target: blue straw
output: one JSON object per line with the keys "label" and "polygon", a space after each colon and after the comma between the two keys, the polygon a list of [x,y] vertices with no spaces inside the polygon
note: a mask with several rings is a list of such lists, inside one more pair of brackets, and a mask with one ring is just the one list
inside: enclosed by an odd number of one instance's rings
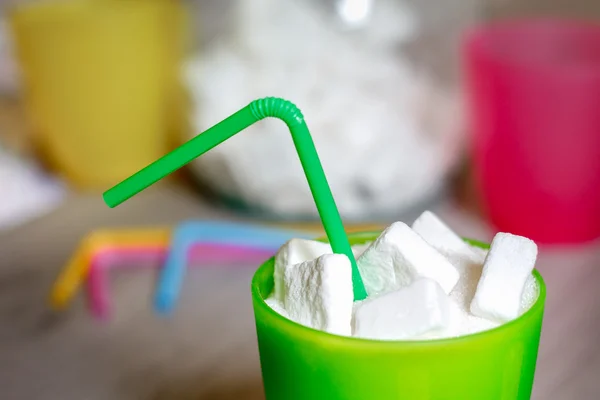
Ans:
{"label": "blue straw", "polygon": [[187,269],[187,259],[191,247],[202,242],[240,246],[276,252],[280,247],[292,238],[310,238],[314,236],[301,232],[240,223],[200,221],[190,221],[181,224],[175,228],[166,260],[160,274],[154,298],[154,308],[157,313],[167,315],[171,313],[178,301]]}

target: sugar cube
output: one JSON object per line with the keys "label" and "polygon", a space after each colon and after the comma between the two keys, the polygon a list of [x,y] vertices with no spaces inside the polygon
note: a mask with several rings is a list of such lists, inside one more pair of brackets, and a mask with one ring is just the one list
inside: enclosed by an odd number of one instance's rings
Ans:
{"label": "sugar cube", "polygon": [[457,261],[467,260],[476,264],[479,261],[483,262],[467,243],[462,240],[460,236],[453,231],[433,213],[429,211],[425,211],[420,217],[416,219],[411,228],[424,239],[429,244],[444,255],[453,255]]}
{"label": "sugar cube", "polygon": [[284,295],[284,305],[290,319],[304,325],[331,333],[347,336],[351,335],[351,325],[353,306],[353,290],[351,265],[347,256],[340,254],[325,254],[314,260],[304,262],[285,269],[283,277]]}
{"label": "sugar cube", "polygon": [[429,340],[456,337],[477,333],[494,328],[500,325],[498,322],[470,315],[467,310],[463,308],[457,303],[451,299],[450,304],[450,312],[448,325],[441,329],[433,330],[422,335],[414,337],[415,340]]}
{"label": "sugar cube", "polygon": [[500,323],[496,321],[489,320],[484,318],[477,317],[472,315],[468,315],[466,322],[466,326],[464,327],[462,335],[473,334],[481,332],[492,329],[500,325]]}
{"label": "sugar cube", "polygon": [[429,279],[417,279],[411,285],[375,298],[366,300],[356,307],[354,318],[354,335],[363,338],[385,340],[401,340],[424,334],[430,331],[440,330],[448,326],[450,318],[450,300],[438,283]]}
{"label": "sugar cube", "polygon": [[431,330],[423,334],[410,338],[414,340],[428,340],[460,336],[463,332],[468,319],[468,313],[463,309],[453,300],[449,298],[448,303],[448,315],[447,324],[440,328]]}
{"label": "sugar cube", "polygon": [[534,242],[527,238],[507,233],[498,233],[494,238],[484,264],[481,276],[477,286],[475,294],[470,306],[472,314],[476,316],[500,322],[505,322],[516,318],[520,313],[522,296],[527,282],[531,275],[537,256],[537,246]]}
{"label": "sugar cube", "polygon": [[357,263],[366,289],[369,296],[381,294],[410,285],[413,281],[420,277],[429,278],[439,283],[445,293],[449,293],[455,286],[459,278],[459,274],[456,268],[441,254],[426,242],[423,238],[402,222],[395,222],[385,230],[363,254],[358,258]]}
{"label": "sugar cube", "polygon": [[352,248],[353,254],[355,257],[356,258],[360,257],[369,246],[370,246],[371,242],[367,242],[367,243],[357,245],[353,245]]}
{"label": "sugar cube", "polygon": [[475,260],[478,264],[482,265],[486,258],[488,253],[488,250],[483,248],[471,245],[469,246],[476,256]]}
{"label": "sugar cube", "polygon": [[539,287],[537,282],[533,275],[530,275],[527,279],[521,298],[521,302],[520,306],[519,315],[520,315],[529,310],[536,301],[539,295]]}
{"label": "sugar cube", "polygon": [[458,269],[460,273],[459,281],[450,294],[451,298],[458,303],[460,307],[468,310],[473,299],[482,273],[482,265],[472,264],[461,259],[462,265]]}
{"label": "sugar cube", "polygon": [[290,240],[282,246],[275,256],[274,275],[274,288],[273,292],[276,299],[282,302],[284,293],[283,286],[283,281],[284,271],[294,265],[307,261],[313,260],[322,255],[327,254],[331,254],[332,250],[330,244],[312,240],[295,238]]}
{"label": "sugar cube", "polygon": [[485,259],[485,250],[475,248],[464,242],[462,238],[449,228],[440,218],[430,211],[425,211],[420,217],[416,219],[412,226],[413,230],[421,236],[433,247],[445,256],[457,269],[460,275],[459,281],[451,293],[451,297],[459,304],[461,308],[468,309],[474,295],[482,270],[482,265]]}
{"label": "sugar cube", "polygon": [[287,318],[289,318],[288,314],[287,313],[283,304],[273,296],[269,296],[265,301],[265,303],[275,311],[281,315]]}

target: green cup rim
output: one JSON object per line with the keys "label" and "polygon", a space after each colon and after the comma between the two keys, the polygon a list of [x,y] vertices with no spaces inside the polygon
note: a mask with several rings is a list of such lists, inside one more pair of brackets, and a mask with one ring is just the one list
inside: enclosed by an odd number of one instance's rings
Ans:
{"label": "green cup rim", "polygon": [[[455,345],[467,342],[482,340],[492,340],[496,337],[500,338],[513,329],[517,329],[518,325],[526,325],[528,320],[543,312],[546,296],[546,286],[542,276],[536,268],[532,273],[538,284],[538,297],[532,306],[520,316],[508,322],[488,330],[456,337],[425,340],[379,340],[337,335],[319,330],[300,324],[285,317],[278,313],[269,306],[261,294],[259,280],[262,281],[261,271],[274,261],[273,256],[262,264],[254,273],[251,284],[251,291],[254,305],[274,318],[280,324],[294,330],[303,337],[311,336],[316,340],[324,340],[342,345],[368,346],[383,347],[390,349],[396,349],[422,347],[433,347]],[[348,234],[349,238],[362,243],[374,240],[382,231],[367,231]],[[490,244],[469,238],[462,238],[468,244],[485,249],[489,249]],[[327,242],[327,238],[319,238],[318,241]]]}

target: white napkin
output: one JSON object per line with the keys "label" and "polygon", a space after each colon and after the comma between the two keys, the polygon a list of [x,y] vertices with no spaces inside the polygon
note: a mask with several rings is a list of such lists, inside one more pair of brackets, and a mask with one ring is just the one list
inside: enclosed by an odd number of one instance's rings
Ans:
{"label": "white napkin", "polygon": [[6,152],[0,146],[0,230],[4,230],[26,222],[52,210],[60,204],[66,195],[66,188],[64,184],[44,173],[33,163],[22,160]]}

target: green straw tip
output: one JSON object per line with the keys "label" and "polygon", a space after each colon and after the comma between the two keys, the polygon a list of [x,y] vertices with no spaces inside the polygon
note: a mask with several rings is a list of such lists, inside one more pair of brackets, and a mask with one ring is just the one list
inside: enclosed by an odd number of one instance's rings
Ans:
{"label": "green straw tip", "polygon": [[111,197],[110,190],[105,192],[104,192],[102,196],[105,203],[109,208],[113,208],[117,206],[119,203],[113,199],[111,199]]}

